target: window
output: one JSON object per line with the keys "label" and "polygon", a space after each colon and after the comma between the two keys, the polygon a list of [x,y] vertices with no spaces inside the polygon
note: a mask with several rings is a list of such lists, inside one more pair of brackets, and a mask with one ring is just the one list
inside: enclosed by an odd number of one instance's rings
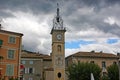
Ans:
{"label": "window", "polygon": [[115,62],[114,60],[113,64],[117,64],[116,60]]}
{"label": "window", "polygon": [[106,64],[104,60],[102,63],[102,68],[106,68]]}
{"label": "window", "polygon": [[0,47],[3,43],[3,40],[0,40]]}
{"label": "window", "polygon": [[62,78],[60,77],[62,76],[60,72],[58,74],[58,78]]}
{"label": "window", "polygon": [[94,61],[89,62],[92,63],[94,63]]}
{"label": "window", "polygon": [[23,74],[27,73],[25,72],[25,68],[23,68]]}
{"label": "window", "polygon": [[22,59],[22,64],[25,64],[27,62],[23,60]]}
{"label": "window", "polygon": [[57,48],[58,52],[61,52],[61,45],[58,45]]}
{"label": "window", "polygon": [[31,64],[33,64],[33,61],[28,62]]}
{"label": "window", "polygon": [[9,43],[15,43],[16,41],[16,37],[12,36],[10,36],[9,39]]}
{"label": "window", "polygon": [[7,64],[6,69],[6,75],[9,76],[13,76],[14,74],[14,65],[10,64]]}
{"label": "window", "polygon": [[15,50],[8,50],[8,59],[14,59]]}
{"label": "window", "polygon": [[23,72],[26,74],[29,73],[29,74],[33,74],[34,72],[34,68],[24,68]]}
{"label": "window", "polygon": [[29,73],[32,74],[33,72],[33,68],[29,68]]}
{"label": "window", "polygon": [[23,79],[24,80],[25,80],[24,76]]}

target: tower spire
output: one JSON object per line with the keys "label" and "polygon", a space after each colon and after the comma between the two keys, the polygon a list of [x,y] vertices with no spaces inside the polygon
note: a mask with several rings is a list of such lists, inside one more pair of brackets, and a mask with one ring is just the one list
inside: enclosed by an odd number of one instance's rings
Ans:
{"label": "tower spire", "polygon": [[59,17],[59,4],[57,2],[57,17]]}
{"label": "tower spire", "polygon": [[55,30],[65,30],[65,27],[63,27],[63,21],[60,15],[60,14],[59,10],[60,11],[58,2],[56,8],[57,6],[56,11],[57,9],[56,14],[56,15],[53,20],[53,27],[51,33],[52,35],[52,31]]}
{"label": "tower spire", "polygon": [[59,4],[57,2],[57,14],[56,19],[58,23],[59,21],[59,16],[60,18],[59,13]]}

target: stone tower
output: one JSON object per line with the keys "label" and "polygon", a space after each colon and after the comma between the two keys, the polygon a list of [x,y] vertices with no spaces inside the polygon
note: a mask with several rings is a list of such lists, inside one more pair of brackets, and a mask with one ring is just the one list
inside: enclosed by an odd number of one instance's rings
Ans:
{"label": "stone tower", "polygon": [[65,34],[66,30],[64,26],[63,25],[63,21],[59,14],[59,7],[57,3],[57,14],[55,18],[53,20],[53,27],[51,31],[52,39],[52,62],[54,73],[53,71],[54,77],[53,75],[54,79],[55,80],[65,80]]}

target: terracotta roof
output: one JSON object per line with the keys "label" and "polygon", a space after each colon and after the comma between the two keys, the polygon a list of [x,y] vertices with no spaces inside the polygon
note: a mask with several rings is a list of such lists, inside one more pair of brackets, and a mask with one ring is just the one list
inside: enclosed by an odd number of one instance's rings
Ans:
{"label": "terracotta roof", "polygon": [[22,53],[21,56],[23,58],[42,58],[43,56],[39,54],[33,53]]}
{"label": "terracotta roof", "polygon": [[52,59],[52,57],[48,55],[44,55],[43,59],[45,60],[43,61],[51,61]]}
{"label": "terracotta roof", "polygon": [[47,55],[34,52],[28,51],[22,51],[21,56],[21,58],[43,58],[45,60],[51,60],[52,59],[51,56]]}
{"label": "terracotta roof", "polygon": [[106,58],[118,58],[118,56],[110,53],[106,53],[96,52],[78,52],[76,53],[71,55],[67,57],[67,58],[71,56],[78,57],[93,57]]}
{"label": "terracotta roof", "polygon": [[0,30],[0,32],[5,33],[16,35],[23,36],[23,35],[24,34],[15,32],[4,30]]}

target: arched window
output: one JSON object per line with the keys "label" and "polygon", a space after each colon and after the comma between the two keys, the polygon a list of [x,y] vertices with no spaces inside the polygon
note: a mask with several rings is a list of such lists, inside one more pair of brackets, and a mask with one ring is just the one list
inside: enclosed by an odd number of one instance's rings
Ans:
{"label": "arched window", "polygon": [[61,52],[61,45],[58,45],[57,48],[58,52]]}

